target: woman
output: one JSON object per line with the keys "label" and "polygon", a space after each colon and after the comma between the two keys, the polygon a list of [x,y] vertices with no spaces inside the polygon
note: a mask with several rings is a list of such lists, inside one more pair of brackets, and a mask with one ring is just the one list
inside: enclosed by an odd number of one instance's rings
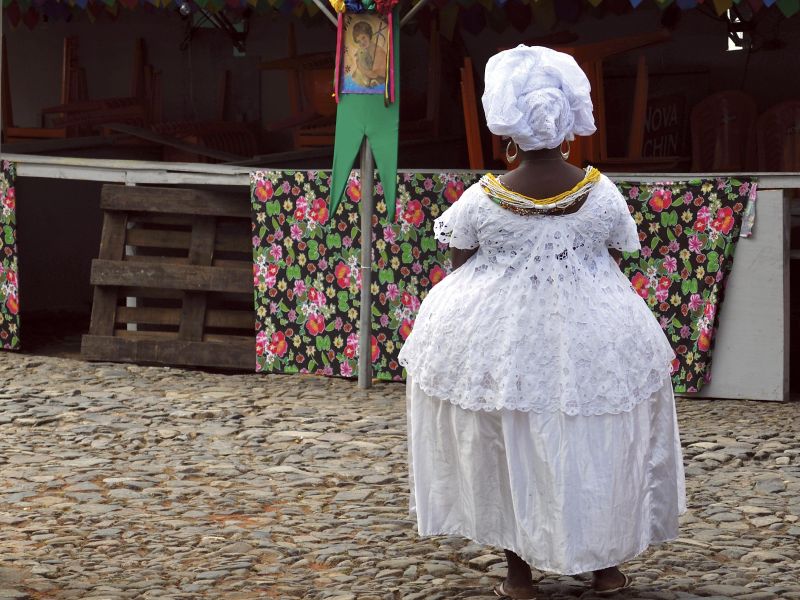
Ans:
{"label": "woman", "polygon": [[563,142],[595,132],[588,80],[571,57],[545,48],[520,46],[493,56],[487,64],[483,102],[489,129],[519,147],[520,167],[499,179],[487,174],[435,222],[435,235],[451,247],[454,272],[431,290],[421,307],[412,332],[401,351],[399,360],[407,368],[411,497],[420,535],[456,534],[505,549],[509,574],[494,592],[507,598],[534,598],[531,567],[562,574],[592,573],[595,592],[609,595],[631,584],[617,566],[643,552],[649,545],[677,537],[679,514],[685,509],[683,468],[670,375],[672,348],[645,302],[634,292],[610,252],[636,252],[640,247],[637,229],[624,200],[612,182],[590,166],[584,171],[565,162],[560,151]]}

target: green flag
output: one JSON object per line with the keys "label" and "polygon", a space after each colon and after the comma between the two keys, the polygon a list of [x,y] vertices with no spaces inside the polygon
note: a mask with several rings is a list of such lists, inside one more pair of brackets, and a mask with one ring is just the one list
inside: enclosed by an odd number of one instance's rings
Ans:
{"label": "green flag", "polygon": [[353,166],[364,136],[368,137],[380,179],[383,185],[387,208],[387,214],[394,217],[395,212],[399,127],[399,48],[398,19],[394,17],[393,22],[395,101],[387,104],[383,95],[371,94],[341,94],[337,110],[333,166],[332,173],[330,214],[334,215],[343,195]]}

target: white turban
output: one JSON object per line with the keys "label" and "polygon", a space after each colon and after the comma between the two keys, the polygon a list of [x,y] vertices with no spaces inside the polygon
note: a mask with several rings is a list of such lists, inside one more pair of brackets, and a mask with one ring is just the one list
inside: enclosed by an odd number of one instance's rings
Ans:
{"label": "white turban", "polygon": [[572,56],[543,47],[519,45],[515,48],[498,53],[489,59],[485,73],[485,89],[482,99],[488,127],[496,135],[512,138],[523,151],[535,150],[559,147],[564,140],[573,140],[576,135],[586,136],[595,132],[589,81]]}

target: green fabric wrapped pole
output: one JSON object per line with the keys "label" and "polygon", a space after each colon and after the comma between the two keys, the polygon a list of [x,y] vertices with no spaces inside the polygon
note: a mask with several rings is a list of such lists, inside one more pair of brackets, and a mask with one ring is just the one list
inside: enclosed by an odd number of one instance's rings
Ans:
{"label": "green fabric wrapped pole", "polygon": [[330,204],[330,214],[334,215],[346,188],[349,177],[364,136],[368,138],[384,192],[388,213],[394,221],[395,211],[399,129],[399,20],[395,15],[393,20],[395,101],[386,105],[383,95],[355,94],[344,94],[340,96],[337,113]]}

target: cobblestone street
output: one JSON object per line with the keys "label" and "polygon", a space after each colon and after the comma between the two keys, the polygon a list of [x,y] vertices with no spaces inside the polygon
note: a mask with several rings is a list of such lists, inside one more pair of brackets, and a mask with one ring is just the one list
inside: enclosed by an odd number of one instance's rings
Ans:
{"label": "cobblestone street", "polygon": [[[494,598],[490,588],[505,574],[500,551],[454,538],[418,538],[408,516],[404,386],[379,383],[367,394],[347,381],[298,376],[227,375],[153,367],[100,364],[4,353],[0,358],[0,599],[200,598],[407,599]],[[800,405],[680,400],[678,407],[686,460],[689,507],[678,541],[651,550],[624,567],[634,577],[634,588],[618,597],[666,600],[697,598],[756,600],[800,600]],[[594,598],[586,579],[541,575],[539,599]]]}

